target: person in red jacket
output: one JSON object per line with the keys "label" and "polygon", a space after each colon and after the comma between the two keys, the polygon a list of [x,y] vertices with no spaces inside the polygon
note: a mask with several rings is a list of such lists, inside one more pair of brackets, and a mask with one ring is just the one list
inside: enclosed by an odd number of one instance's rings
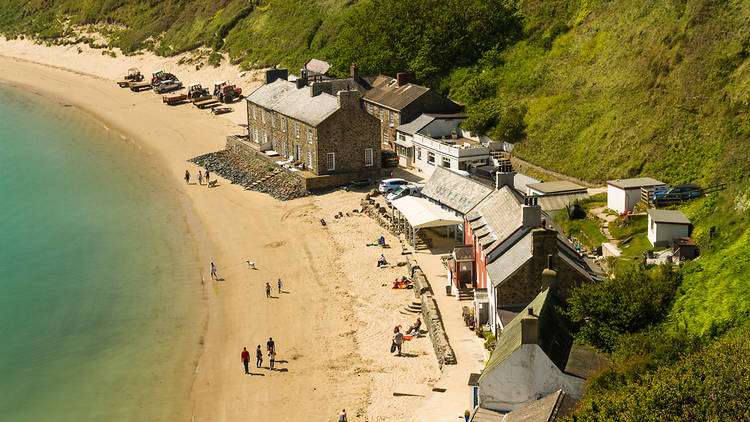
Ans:
{"label": "person in red jacket", "polygon": [[243,362],[245,371],[245,374],[249,374],[249,369],[248,367],[249,363],[250,355],[246,348],[247,347],[243,347],[243,350],[241,354],[241,358]]}

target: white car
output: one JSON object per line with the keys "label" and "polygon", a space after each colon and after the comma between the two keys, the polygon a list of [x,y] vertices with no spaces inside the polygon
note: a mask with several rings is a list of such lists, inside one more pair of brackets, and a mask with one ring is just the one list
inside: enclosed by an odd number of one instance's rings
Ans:
{"label": "white car", "polygon": [[388,193],[399,188],[400,187],[409,183],[409,182],[403,179],[399,178],[388,178],[390,179],[385,179],[380,183],[378,188],[379,192],[384,193]]}
{"label": "white car", "polygon": [[412,195],[417,195],[422,189],[423,185],[413,184],[406,184],[387,194],[386,197],[386,202],[390,204],[394,200],[405,196]]}

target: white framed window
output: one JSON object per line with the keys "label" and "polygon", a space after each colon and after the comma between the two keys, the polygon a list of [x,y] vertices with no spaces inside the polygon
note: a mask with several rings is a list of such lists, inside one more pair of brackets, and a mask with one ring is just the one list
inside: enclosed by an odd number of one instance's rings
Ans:
{"label": "white framed window", "polygon": [[449,168],[451,167],[451,163],[449,158],[443,157],[442,160],[442,167]]}
{"label": "white framed window", "polygon": [[308,169],[312,169],[313,167],[313,158],[312,153],[311,151],[307,151],[307,167]]}
{"label": "white framed window", "polygon": [[369,113],[373,113],[373,108],[372,104],[368,103],[367,105],[367,109]]}
{"label": "white framed window", "polygon": [[261,120],[264,125],[266,122],[265,114],[265,110],[263,109],[261,109]]}
{"label": "white framed window", "polygon": [[393,111],[389,111],[389,122],[392,127],[394,125],[394,121],[395,113]]}
{"label": "white framed window", "polygon": [[312,144],[313,140],[313,134],[312,129],[308,128],[307,131],[307,140],[309,144]]}
{"label": "white framed window", "polygon": [[256,107],[254,104],[252,107],[252,112],[253,120],[257,120],[256,113]]}
{"label": "white framed window", "polygon": [[382,108],[380,109],[379,110],[379,118],[382,123],[383,120],[383,112]]}
{"label": "white framed window", "polygon": [[281,146],[282,150],[282,154],[281,155],[285,158],[287,158],[287,149],[286,142],[282,142]]}
{"label": "white framed window", "polygon": [[266,144],[268,141],[267,132],[264,130],[263,129],[262,136],[263,144]]}
{"label": "white framed window", "polygon": [[387,145],[388,145],[389,137],[388,131],[384,131],[383,134],[383,143]]}
{"label": "white framed window", "polygon": [[286,132],[286,119],[282,117],[280,123],[281,128],[282,132]]}
{"label": "white framed window", "polygon": [[257,143],[259,139],[258,133],[258,129],[256,128],[254,128],[253,131],[253,140]]}
{"label": "white framed window", "polygon": [[373,149],[371,148],[366,148],[364,151],[365,166],[373,166],[374,164]]}
{"label": "white framed window", "polygon": [[427,163],[433,165],[435,165],[435,154],[431,152],[428,152],[427,155]]}
{"label": "white framed window", "polygon": [[335,153],[327,153],[326,156],[326,167],[328,171],[334,171],[335,169]]}
{"label": "white framed window", "polygon": [[269,114],[270,114],[271,122],[271,127],[274,128],[275,128],[275,113],[272,111],[270,111]]}
{"label": "white framed window", "polygon": [[300,137],[299,124],[298,122],[295,122],[294,126],[295,128],[295,135],[298,139]]}
{"label": "white framed window", "polygon": [[422,149],[420,148],[416,148],[416,157],[418,160],[422,160]]}

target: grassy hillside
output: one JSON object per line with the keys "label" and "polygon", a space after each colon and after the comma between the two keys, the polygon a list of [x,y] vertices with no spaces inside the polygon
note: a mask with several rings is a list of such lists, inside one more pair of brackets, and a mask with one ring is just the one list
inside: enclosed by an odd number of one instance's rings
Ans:
{"label": "grassy hillside", "polygon": [[107,42],[99,47],[120,47],[126,55],[145,48],[160,55],[169,56],[203,47],[219,52],[228,53],[231,61],[249,67],[260,67],[279,63],[296,68],[331,43],[341,23],[342,11],[353,4],[354,0],[275,0],[270,2],[251,0],[153,0],[146,1],[90,0],[85,1],[71,0],[6,0],[0,3],[0,31],[11,37],[30,35],[49,43],[60,43],[78,40],[89,41],[85,28],[94,27],[107,38]]}

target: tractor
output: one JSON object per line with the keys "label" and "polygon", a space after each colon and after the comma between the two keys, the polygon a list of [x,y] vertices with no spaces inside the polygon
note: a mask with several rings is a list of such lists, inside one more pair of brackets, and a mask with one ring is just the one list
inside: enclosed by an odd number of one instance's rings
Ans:
{"label": "tractor", "polygon": [[220,101],[224,103],[231,103],[236,99],[241,97],[242,89],[229,84],[226,80],[215,84],[214,89],[213,95]]}
{"label": "tractor", "polygon": [[203,88],[200,83],[196,83],[189,85],[187,96],[188,100],[192,100],[204,97],[210,96],[210,92],[207,88]]}
{"label": "tractor", "polygon": [[138,68],[131,68],[129,69],[128,70],[128,75],[123,78],[126,80],[138,82],[139,82],[143,80],[143,76]]}
{"label": "tractor", "polygon": [[151,85],[154,87],[164,81],[168,80],[172,80],[176,81],[178,80],[175,75],[171,74],[172,73],[167,73],[162,70],[159,70],[152,73]]}

